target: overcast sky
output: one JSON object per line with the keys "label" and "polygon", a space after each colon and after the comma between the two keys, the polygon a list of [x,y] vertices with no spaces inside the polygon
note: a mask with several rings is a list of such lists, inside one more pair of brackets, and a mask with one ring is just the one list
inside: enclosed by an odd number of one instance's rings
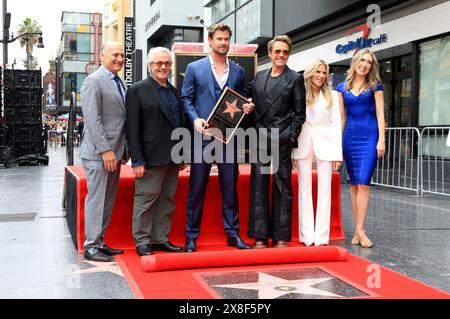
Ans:
{"label": "overcast sky", "polygon": [[[48,60],[55,58],[57,50],[59,46],[61,33],[61,15],[62,11],[86,12],[96,12],[103,13],[104,0],[99,0],[8,0],[7,9],[11,14],[11,22],[10,31],[17,35],[18,27],[26,17],[38,21],[42,28],[44,43],[45,48],[34,48],[33,55],[37,57],[44,75],[49,69],[49,65]],[[15,57],[17,62],[16,69],[23,68],[22,60],[26,59],[25,48],[20,48],[19,39],[8,45],[8,60],[9,64],[13,63]],[[3,22],[2,11],[0,11],[0,27],[2,28],[1,37],[3,34]],[[0,50],[0,63],[3,63],[3,47]],[[0,0],[0,7],[2,7],[2,0]]]}

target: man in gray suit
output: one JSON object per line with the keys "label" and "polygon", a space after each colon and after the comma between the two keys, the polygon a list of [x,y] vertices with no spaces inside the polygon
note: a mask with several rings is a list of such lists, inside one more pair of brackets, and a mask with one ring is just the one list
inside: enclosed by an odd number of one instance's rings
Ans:
{"label": "man in gray suit", "polygon": [[83,83],[81,90],[82,109],[84,117],[84,135],[81,147],[80,155],[87,179],[88,192],[85,201],[85,230],[84,257],[89,260],[101,262],[108,262],[113,260],[112,256],[123,253],[123,250],[115,249],[107,246],[104,241],[104,235],[109,224],[117,192],[121,164],[126,162],[127,155],[125,133],[125,107],[124,100],[126,92],[126,85],[118,75],[124,64],[124,49],[122,45],[116,42],[108,42],[103,45],[101,56],[102,65],[98,70],[87,77]]}

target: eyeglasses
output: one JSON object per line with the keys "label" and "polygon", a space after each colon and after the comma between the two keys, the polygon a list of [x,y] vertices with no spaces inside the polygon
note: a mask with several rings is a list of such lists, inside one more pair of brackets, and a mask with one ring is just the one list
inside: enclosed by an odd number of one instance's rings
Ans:
{"label": "eyeglasses", "polygon": [[172,63],[171,61],[165,61],[167,62],[160,61],[156,61],[158,62],[151,62],[151,63],[156,65],[159,68],[163,66],[164,65],[168,67],[171,67]]}
{"label": "eyeglasses", "polygon": [[274,50],[273,52],[275,55],[279,55],[282,54],[286,56],[288,56],[290,53],[291,52],[287,50],[283,50],[277,49],[278,50]]}

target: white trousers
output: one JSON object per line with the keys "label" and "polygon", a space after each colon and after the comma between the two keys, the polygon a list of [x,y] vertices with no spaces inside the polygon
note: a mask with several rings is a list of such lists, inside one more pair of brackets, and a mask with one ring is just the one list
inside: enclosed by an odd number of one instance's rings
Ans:
{"label": "white trousers", "polygon": [[298,198],[299,218],[299,241],[304,243],[308,246],[313,244],[318,245],[328,244],[330,231],[331,205],[332,161],[323,161],[316,158],[317,163],[318,185],[316,217],[314,222],[314,214],[312,192],[312,162],[315,155],[311,144],[310,151],[306,157],[297,161],[298,184],[299,194]]}

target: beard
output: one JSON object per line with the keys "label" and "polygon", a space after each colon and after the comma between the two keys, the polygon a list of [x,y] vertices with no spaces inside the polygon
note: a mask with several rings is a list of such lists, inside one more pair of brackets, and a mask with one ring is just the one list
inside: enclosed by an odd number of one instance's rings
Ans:
{"label": "beard", "polygon": [[[227,54],[229,50],[229,47],[228,49],[227,47],[225,52],[218,50],[220,49],[216,49],[213,47],[211,47],[212,51],[219,55],[223,56],[227,55]],[[226,49],[224,48],[219,48],[222,49]]]}

